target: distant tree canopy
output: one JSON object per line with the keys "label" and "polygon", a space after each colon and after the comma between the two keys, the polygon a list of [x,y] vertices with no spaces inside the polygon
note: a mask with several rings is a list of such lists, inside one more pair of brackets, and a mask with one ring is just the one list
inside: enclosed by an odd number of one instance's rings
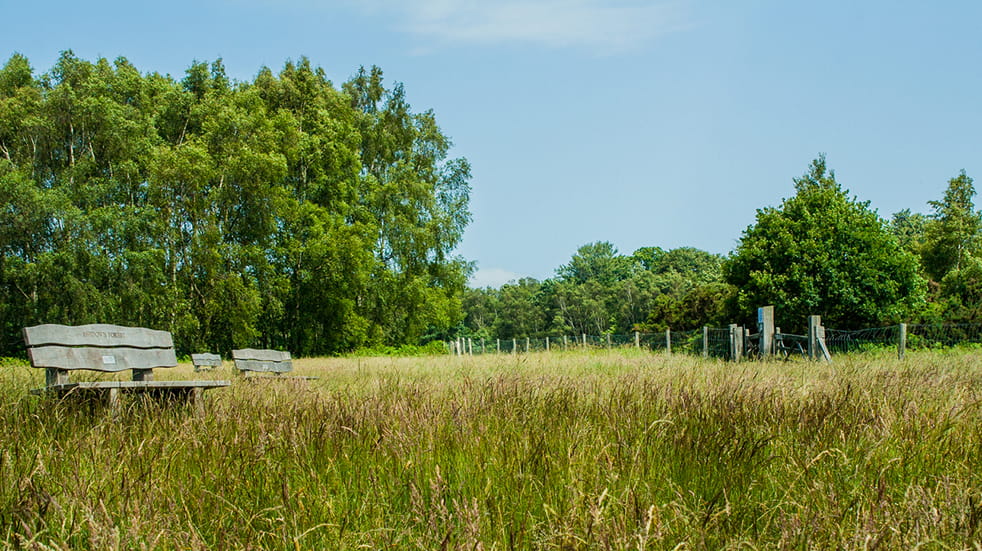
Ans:
{"label": "distant tree canopy", "polygon": [[674,329],[695,329],[710,323],[722,323],[725,304],[732,288],[722,282],[720,267],[723,257],[688,247],[669,250],[647,246],[629,255],[621,255],[610,242],[595,242],[581,246],[568,262],[556,270],[557,277],[543,281],[527,278],[506,284],[499,289],[470,289],[465,298],[467,316],[459,332],[472,336],[507,339],[528,336],[626,334],[635,331]]}
{"label": "distant tree canopy", "polygon": [[754,327],[758,306],[775,305],[778,326],[790,330],[803,329],[808,315],[819,314],[827,326],[842,329],[880,326],[901,322],[982,322],[982,213],[975,209],[973,181],[963,171],[950,181],[942,199],[927,202],[934,212],[926,215],[904,209],[885,222],[866,202],[850,199],[827,167],[824,155],[817,157],[802,177],[793,179],[795,195],[775,207],[758,209],[756,223],[746,230],[737,248],[727,258],[689,247],[666,250],[659,247],[642,247],[630,255],[621,255],[610,242],[595,242],[580,247],[568,263],[557,268],[557,277],[541,282],[529,278],[507,284],[498,289],[470,289],[465,298],[466,317],[459,334],[506,339],[567,334],[627,334],[633,331],[692,330],[705,325],[724,326],[732,322]]}
{"label": "distant tree canopy", "polygon": [[925,283],[919,272],[917,257],[903,248],[882,219],[864,203],[849,199],[826,166],[824,157],[818,157],[802,178],[794,180],[796,194],[777,207],[758,210],[756,223],[746,230],[736,250],[723,266],[725,280],[736,288],[736,313],[746,322],[758,306],[775,305],[777,325],[788,328],[801,327],[807,315],[819,314],[830,327],[853,328],[907,320],[924,306]]}
{"label": "distant tree canopy", "polygon": [[21,352],[20,329],[30,324],[110,322],[171,330],[182,353],[257,345],[286,348],[300,355],[331,353],[366,345],[415,343],[440,335],[463,319],[461,299],[470,265],[452,254],[469,220],[469,165],[465,159],[448,159],[450,140],[440,131],[433,112],[413,112],[401,85],[385,88],[380,68],[363,69],[339,90],[306,58],[287,63],[277,75],[264,67],[252,82],[232,83],[220,62],[192,64],[181,81],[154,73],[143,74],[125,59],[84,61],[67,51],[47,74],[36,76],[25,56],[12,55],[0,72],[0,355]]}
{"label": "distant tree canopy", "polygon": [[470,168],[466,160],[448,158],[451,145],[431,111],[414,112],[400,83],[386,88],[380,68],[363,68],[338,88],[304,57],[276,73],[263,67],[252,82],[232,82],[220,62],[192,63],[181,80],[141,72],[125,59],[84,61],[67,51],[49,72],[37,76],[25,56],[13,55],[0,70],[0,355],[22,354],[21,327],[41,323],[118,323],[170,330],[181,353],[251,346],[286,348],[299,355],[330,354],[367,346],[417,344],[450,335],[508,338],[692,329],[708,324],[751,323],[756,307],[773,303],[782,327],[799,327],[807,314],[821,314],[829,327],[850,328],[906,321],[982,321],[982,215],[975,207],[973,181],[962,171],[926,215],[903,210],[886,223],[867,204],[848,197],[820,156],[794,184],[795,194],[776,208],[763,208],[728,258],[691,248],[644,247],[624,256],[608,241],[585,244],[545,282],[528,278],[493,289],[467,289],[465,282],[473,266],[453,253],[469,221]]}

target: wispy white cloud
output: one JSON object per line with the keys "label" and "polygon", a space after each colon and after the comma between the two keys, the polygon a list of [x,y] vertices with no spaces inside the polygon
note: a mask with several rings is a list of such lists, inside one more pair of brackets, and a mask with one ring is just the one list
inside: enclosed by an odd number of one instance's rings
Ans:
{"label": "wispy white cloud", "polygon": [[475,272],[470,279],[469,284],[472,288],[479,288],[492,287],[497,288],[512,281],[516,281],[523,277],[519,274],[505,270],[496,268],[483,268]]}
{"label": "wispy white cloud", "polygon": [[603,54],[632,50],[644,46],[659,36],[688,26],[686,0],[373,0],[359,0],[356,5],[365,12],[395,18],[397,28],[428,41],[430,46],[472,44],[505,44],[538,45],[556,48],[577,47]]}

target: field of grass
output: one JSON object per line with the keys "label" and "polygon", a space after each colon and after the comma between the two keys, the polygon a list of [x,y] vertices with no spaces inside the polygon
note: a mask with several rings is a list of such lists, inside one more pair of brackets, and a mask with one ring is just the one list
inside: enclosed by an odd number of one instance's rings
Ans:
{"label": "field of grass", "polygon": [[[28,389],[42,385],[43,373],[12,361],[0,366],[0,543],[12,549],[894,549],[982,549],[982,351],[915,353],[902,362],[888,356],[837,357],[833,365],[801,362],[733,364],[628,351],[463,358],[310,359],[294,361],[297,374],[320,376],[319,381],[243,383],[210,392],[203,416],[190,407],[131,402],[115,418],[108,411],[29,396]],[[182,366],[159,378],[232,377],[228,369],[203,375]]]}

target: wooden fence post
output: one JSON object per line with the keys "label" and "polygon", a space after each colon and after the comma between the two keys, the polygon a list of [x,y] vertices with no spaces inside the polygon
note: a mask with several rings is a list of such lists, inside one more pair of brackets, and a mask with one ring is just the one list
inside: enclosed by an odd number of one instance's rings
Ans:
{"label": "wooden fence post", "polygon": [[526,337],[526,345],[525,352],[528,353],[530,352],[530,338],[528,337]]}
{"label": "wooden fence post", "polygon": [[824,361],[831,363],[832,359],[826,345],[826,328],[822,325],[818,325],[816,332],[816,338],[821,356]]}
{"label": "wooden fence post", "polygon": [[608,350],[611,348],[611,335],[608,333],[606,336],[606,346]]}
{"label": "wooden fence post", "polygon": [[905,353],[907,341],[907,324],[902,322],[899,326],[898,345],[898,358],[902,361],[905,357]]}
{"label": "wooden fence post", "polygon": [[565,352],[568,348],[568,338],[565,334],[563,337],[563,349]]}
{"label": "wooden fence post", "polygon": [[545,349],[548,353],[550,350],[550,340],[548,336],[546,336],[545,339]]}
{"label": "wooden fence post", "polygon": [[587,345],[586,335],[584,332],[582,335],[582,341],[584,349],[588,346]]}
{"label": "wooden fence post", "polygon": [[704,326],[702,329],[702,355],[703,359],[708,358],[709,347],[708,326]]}
{"label": "wooden fence post", "polygon": [[747,330],[742,326],[737,326],[737,339],[736,341],[738,350],[737,351],[737,355],[738,361],[742,361],[745,357],[746,350],[745,345]]}
{"label": "wooden fence post", "polygon": [[759,346],[761,358],[765,358],[774,353],[774,337],[776,332],[774,314],[774,306],[765,306],[758,308],[758,318]]}
{"label": "wooden fence post", "polygon": [[737,324],[729,324],[729,333],[730,341],[729,345],[730,351],[730,359],[735,362],[739,360],[742,355],[742,330]]}
{"label": "wooden fence post", "polygon": [[666,341],[666,352],[669,354],[673,353],[672,352],[671,335],[671,331],[670,329],[666,329],[665,333]]}
{"label": "wooden fence post", "polygon": [[810,360],[815,360],[819,358],[821,354],[818,343],[818,327],[821,326],[821,317],[817,315],[811,315],[807,317],[808,325],[808,332],[807,336],[808,340],[808,356]]}
{"label": "wooden fence post", "polygon": [[746,358],[750,356],[750,327],[743,327],[743,339],[740,345],[741,350],[740,351],[741,355]]}
{"label": "wooden fence post", "polygon": [[636,348],[640,348],[640,337],[639,332],[635,331],[634,334],[635,346]]}
{"label": "wooden fence post", "polygon": [[517,354],[518,349],[517,348],[517,340],[516,338],[512,338],[513,342],[512,352],[513,354]]}

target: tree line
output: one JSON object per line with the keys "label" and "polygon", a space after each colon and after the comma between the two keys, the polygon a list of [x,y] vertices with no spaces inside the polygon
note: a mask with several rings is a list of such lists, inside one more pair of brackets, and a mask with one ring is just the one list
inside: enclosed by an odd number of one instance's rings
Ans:
{"label": "tree line", "polygon": [[263,67],[251,82],[232,82],[220,61],[192,63],[181,80],[156,73],[143,74],[126,59],[85,61],[66,51],[50,71],[37,75],[24,55],[13,54],[0,73],[0,355],[22,355],[21,328],[38,323],[114,323],[170,330],[180,352],[221,351],[252,345],[290,350],[299,355],[328,354],[379,344],[415,343],[443,335],[463,318],[461,301],[470,265],[453,253],[470,218],[468,209],[470,169],[466,159],[448,157],[451,141],[440,129],[433,111],[414,112],[401,85],[385,86],[380,68],[363,69],[338,88],[306,58],[286,63],[279,73]]}
{"label": "tree line", "polygon": [[725,256],[690,248],[643,247],[626,256],[605,240],[584,245],[549,280],[522,279],[497,288],[469,289],[465,284],[473,265],[453,253],[469,220],[470,168],[465,158],[449,158],[450,140],[440,129],[433,111],[414,112],[400,83],[386,87],[379,67],[363,68],[338,87],[307,59],[286,62],[278,73],[263,67],[250,82],[232,82],[220,61],[192,63],[181,79],[140,71],[125,59],[85,61],[66,51],[50,71],[37,75],[24,55],[14,54],[0,71],[0,355],[22,355],[21,328],[38,323],[114,323],[170,330],[181,353],[253,346],[288,349],[298,355],[335,354],[363,347],[414,345],[453,336],[504,338],[690,329],[734,322],[753,326],[756,306],[774,304],[780,327],[798,329],[807,314],[820,314],[831,328],[858,328],[899,322],[982,321],[982,215],[975,209],[973,180],[963,172],[951,179],[944,196],[930,203],[927,215],[905,210],[887,220],[841,186],[821,155],[793,185],[794,194],[775,207],[761,208],[733,251]]}
{"label": "tree line", "polygon": [[635,331],[685,330],[738,323],[754,328],[758,306],[775,305],[777,325],[788,330],[802,330],[806,316],[818,313],[829,328],[852,329],[900,323],[982,322],[982,214],[975,209],[973,180],[963,172],[950,179],[944,196],[930,203],[929,215],[903,210],[887,220],[840,185],[822,155],[812,162],[803,176],[793,179],[794,194],[778,206],[758,209],[755,223],[745,230],[736,249],[726,257],[689,247],[668,250],[646,246],[628,255],[620,254],[609,241],[584,244],[552,278],[540,281],[528,277],[496,288],[468,289],[464,296],[465,318],[458,330],[464,336],[507,339],[526,336],[628,334]]}

